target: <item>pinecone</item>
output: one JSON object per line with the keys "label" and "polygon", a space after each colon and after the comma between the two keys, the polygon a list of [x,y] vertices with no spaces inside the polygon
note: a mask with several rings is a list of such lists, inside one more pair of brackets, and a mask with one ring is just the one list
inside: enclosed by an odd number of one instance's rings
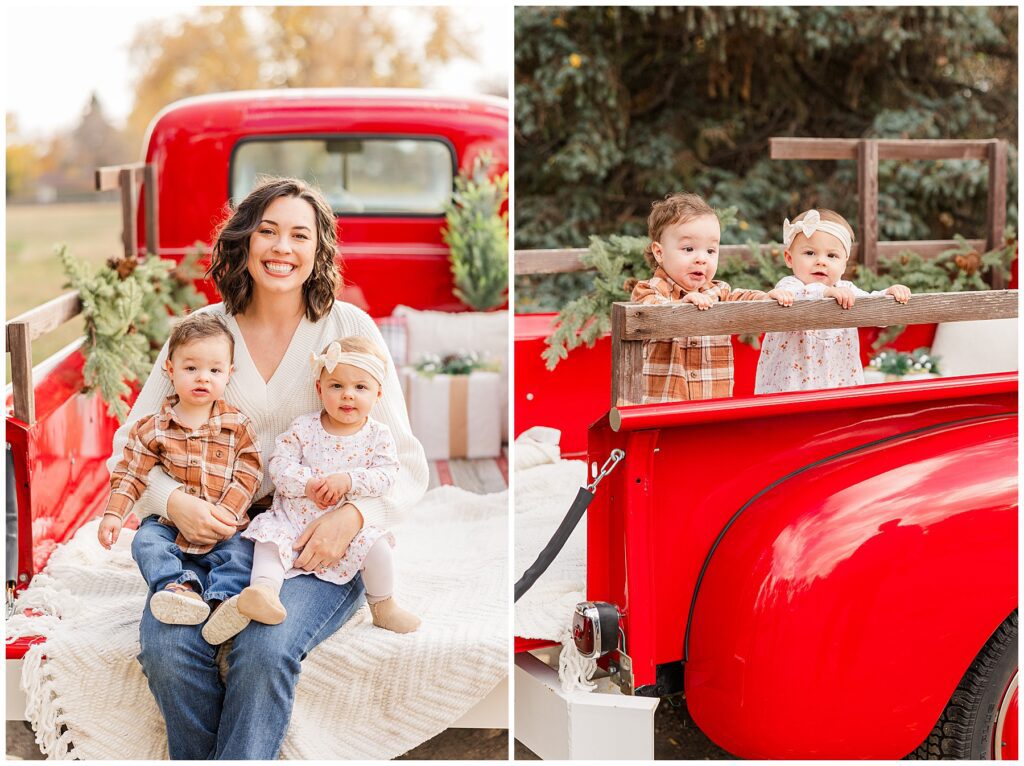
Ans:
{"label": "pinecone", "polygon": [[120,279],[124,280],[134,272],[138,264],[137,260],[133,258],[117,257],[113,257],[107,261],[107,266],[116,271]]}
{"label": "pinecone", "polygon": [[976,252],[972,251],[964,255],[957,255],[954,260],[957,267],[969,275],[976,273],[979,269],[981,264],[981,256]]}
{"label": "pinecone", "polygon": [[189,285],[192,280],[178,269],[173,269],[169,276],[180,286],[184,287]]}

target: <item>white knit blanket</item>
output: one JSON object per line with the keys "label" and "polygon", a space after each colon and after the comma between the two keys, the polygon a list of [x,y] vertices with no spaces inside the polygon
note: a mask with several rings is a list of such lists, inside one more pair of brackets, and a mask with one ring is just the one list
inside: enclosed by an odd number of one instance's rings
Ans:
{"label": "white knit blanket", "polygon": [[[515,635],[521,638],[550,640],[563,643],[559,671],[563,689],[567,691],[592,689],[589,679],[596,667],[594,663],[580,658],[571,641],[571,622],[575,605],[586,598],[586,513],[562,550],[545,571],[515,605]],[[586,484],[586,462],[577,460],[557,460],[515,472],[515,556],[514,577],[518,579],[545,546],[568,511],[580,487]]]}
{"label": "white knit blanket", "polygon": [[[445,730],[490,692],[508,673],[507,492],[479,496],[448,485],[429,491],[406,522],[391,528],[397,539],[397,595],[424,621],[418,632],[400,635],[373,627],[365,605],[341,630],[313,650],[303,663],[291,723],[280,754],[284,759],[391,759]],[[40,607],[50,616],[12,618],[7,624],[7,637],[46,634],[47,642],[27,652],[22,682],[28,696],[27,714],[43,752],[53,758],[148,760],[167,758],[165,726],[137,661],[139,621],[147,589],[130,555],[130,533],[125,532],[111,553],[98,547],[95,521],[84,526],[67,545],[60,546],[20,599],[17,608]]]}

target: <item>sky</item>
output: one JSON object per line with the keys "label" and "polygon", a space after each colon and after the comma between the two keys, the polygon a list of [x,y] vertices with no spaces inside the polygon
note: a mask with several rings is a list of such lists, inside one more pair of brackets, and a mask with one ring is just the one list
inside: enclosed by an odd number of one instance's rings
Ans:
{"label": "sky", "polygon": [[[59,7],[19,4],[7,7],[4,39],[6,75],[5,112],[13,112],[17,118],[19,131],[24,137],[43,138],[76,125],[93,91],[97,93],[108,118],[119,127],[130,112],[132,96],[127,48],[137,27],[144,22],[175,17],[195,11],[199,6],[169,3],[137,3],[133,5]],[[458,16],[478,29],[479,62],[452,62],[443,68],[429,87],[463,93],[473,92],[481,79],[507,78],[512,62],[512,11],[461,6]]]}

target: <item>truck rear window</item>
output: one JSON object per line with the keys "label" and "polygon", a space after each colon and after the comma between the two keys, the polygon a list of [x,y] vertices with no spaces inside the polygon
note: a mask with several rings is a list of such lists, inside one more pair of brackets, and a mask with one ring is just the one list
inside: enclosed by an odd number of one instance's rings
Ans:
{"label": "truck rear window", "polygon": [[356,215],[441,215],[452,194],[455,159],[451,145],[441,139],[407,138],[304,137],[247,139],[236,145],[231,162],[231,197],[236,202],[245,197],[255,186],[260,175],[299,177],[318,185],[337,214]]}

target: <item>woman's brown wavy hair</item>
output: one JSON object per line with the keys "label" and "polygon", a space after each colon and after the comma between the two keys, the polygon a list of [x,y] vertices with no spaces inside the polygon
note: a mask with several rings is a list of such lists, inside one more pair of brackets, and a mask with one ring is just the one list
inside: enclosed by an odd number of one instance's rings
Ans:
{"label": "woman's brown wavy hair", "polygon": [[331,310],[340,281],[340,274],[335,259],[337,252],[337,240],[334,212],[319,190],[299,178],[259,178],[257,185],[237,206],[217,231],[212,250],[211,263],[206,275],[211,277],[224,302],[228,314],[242,314],[252,301],[253,280],[248,270],[249,245],[252,234],[257,230],[267,206],[274,200],[281,197],[297,197],[309,203],[314,212],[317,231],[313,271],[302,286],[307,318],[312,322],[320,320]]}

